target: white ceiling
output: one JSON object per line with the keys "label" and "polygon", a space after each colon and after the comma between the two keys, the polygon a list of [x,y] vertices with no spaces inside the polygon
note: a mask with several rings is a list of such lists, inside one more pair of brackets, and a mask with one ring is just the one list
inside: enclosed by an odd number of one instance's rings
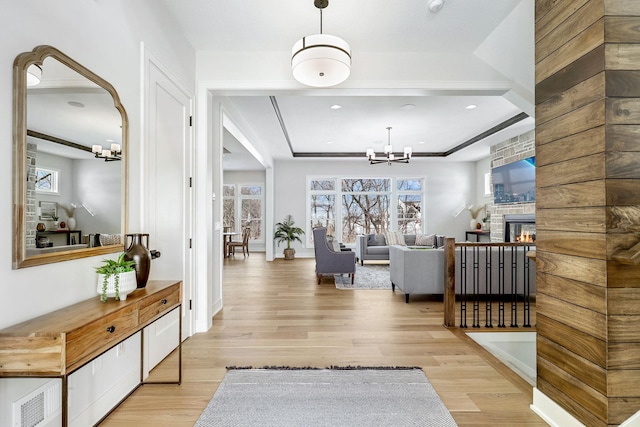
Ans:
{"label": "white ceiling", "polygon": [[[260,136],[260,143],[270,145],[268,150],[275,159],[292,158],[294,154],[319,152],[338,153],[363,153],[368,147],[380,152],[388,136],[386,127],[392,127],[391,142],[396,152],[409,145],[416,154],[447,152],[523,112],[523,105],[516,105],[505,89],[495,90],[494,82],[488,81],[484,89],[475,81],[474,91],[403,92],[349,92],[348,96],[329,90],[319,96],[309,96],[304,91],[228,97],[246,123],[251,123],[251,134]],[[533,40],[525,46],[515,49],[508,44],[533,35],[533,13],[528,14],[526,21],[513,23],[512,15],[519,6],[533,9],[533,0],[446,0],[443,8],[437,14],[428,11],[429,0],[397,0],[392,2],[380,0],[330,0],[330,4],[323,12],[323,32],[344,38],[350,44],[355,69],[359,56],[371,52],[407,52],[426,55],[453,53],[482,61],[509,80],[533,93]],[[319,12],[310,0],[280,0],[276,2],[257,1],[162,0],[196,51],[287,52],[300,37],[319,32]],[[533,118],[528,118],[492,136],[481,140],[450,156],[446,160],[477,160],[489,155],[489,146],[532,129],[534,124]],[[263,167],[252,159],[229,132],[225,132],[225,147],[231,152],[224,157],[224,169],[258,169]],[[439,87],[447,87],[447,76],[459,76],[458,69],[439,70]],[[333,110],[328,107],[335,104],[342,105],[341,109]],[[469,104],[478,105],[475,110],[464,109]],[[415,105],[413,109],[401,109],[406,104]],[[280,123],[274,103],[282,116]]]}

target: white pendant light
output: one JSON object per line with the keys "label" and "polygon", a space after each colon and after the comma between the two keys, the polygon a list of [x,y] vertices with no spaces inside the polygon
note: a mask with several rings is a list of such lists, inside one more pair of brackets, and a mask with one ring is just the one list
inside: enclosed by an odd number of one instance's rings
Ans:
{"label": "white pendant light", "polygon": [[322,9],[328,6],[328,0],[315,0],[314,4],[320,11],[320,33],[304,37],[294,44],[292,51],[292,70],[294,78],[302,84],[315,87],[327,87],[336,85],[346,80],[350,76],[351,58],[350,45],[345,41],[338,37],[322,33]]}

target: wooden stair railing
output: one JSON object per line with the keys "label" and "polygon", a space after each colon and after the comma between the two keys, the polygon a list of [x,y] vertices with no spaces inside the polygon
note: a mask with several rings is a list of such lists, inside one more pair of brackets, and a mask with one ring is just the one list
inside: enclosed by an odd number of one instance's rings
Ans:
{"label": "wooden stair railing", "polygon": [[[471,308],[472,327],[480,328],[481,306],[484,305],[485,316],[484,327],[493,328],[493,309],[497,308],[497,326],[501,328],[508,327],[518,327],[519,310],[521,310],[522,327],[531,327],[530,317],[531,313],[530,270],[531,262],[535,262],[535,243],[456,243],[454,238],[446,238],[444,248],[444,327],[456,327],[456,298],[460,304],[460,327],[467,328],[467,304]],[[461,274],[460,283],[460,294],[456,296],[456,274]],[[481,291],[480,278],[485,278],[484,291]],[[491,273],[492,269],[499,274],[496,282]],[[456,266],[456,256],[461,257],[458,268]],[[510,310],[510,325],[505,321]],[[481,250],[484,254],[484,261],[480,262]],[[497,253],[492,255],[492,248],[498,248]],[[470,278],[468,273],[469,269],[472,273]]]}

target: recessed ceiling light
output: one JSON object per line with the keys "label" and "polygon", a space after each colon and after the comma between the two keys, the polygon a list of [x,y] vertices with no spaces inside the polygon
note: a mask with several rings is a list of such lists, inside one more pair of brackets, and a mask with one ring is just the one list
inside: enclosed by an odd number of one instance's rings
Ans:
{"label": "recessed ceiling light", "polygon": [[444,0],[432,0],[428,2],[428,7],[431,12],[435,13],[442,9],[444,5]]}
{"label": "recessed ceiling light", "polygon": [[475,104],[469,104],[471,105],[467,105],[465,108],[468,110],[476,109],[477,107],[477,105]]}
{"label": "recessed ceiling light", "polygon": [[374,143],[372,144],[381,144],[385,143],[381,140],[377,140],[372,142]]}
{"label": "recessed ceiling light", "polygon": [[68,105],[79,108],[83,108],[86,106],[83,103],[75,101],[70,101],[69,100]]}
{"label": "recessed ceiling light", "polygon": [[327,141],[326,144],[332,144],[335,142],[331,141]]}
{"label": "recessed ceiling light", "polygon": [[414,109],[416,107],[415,104],[405,104],[400,107],[401,110],[405,111]]}
{"label": "recessed ceiling light", "polygon": [[334,104],[333,106],[332,104],[330,108],[334,110],[341,109],[342,107],[342,106],[338,104]]}
{"label": "recessed ceiling light", "polygon": [[425,144],[425,141],[418,141],[418,144]]}

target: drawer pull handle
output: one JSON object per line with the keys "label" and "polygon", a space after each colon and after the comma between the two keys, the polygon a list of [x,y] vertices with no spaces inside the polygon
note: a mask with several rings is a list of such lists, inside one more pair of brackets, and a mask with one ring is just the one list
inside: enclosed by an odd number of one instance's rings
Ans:
{"label": "drawer pull handle", "polygon": [[116,326],[110,326],[106,328],[107,332],[112,333],[114,332],[116,328],[114,327]]}
{"label": "drawer pull handle", "polygon": [[163,305],[167,304],[168,300],[167,302],[167,299],[162,299],[161,302]]}

